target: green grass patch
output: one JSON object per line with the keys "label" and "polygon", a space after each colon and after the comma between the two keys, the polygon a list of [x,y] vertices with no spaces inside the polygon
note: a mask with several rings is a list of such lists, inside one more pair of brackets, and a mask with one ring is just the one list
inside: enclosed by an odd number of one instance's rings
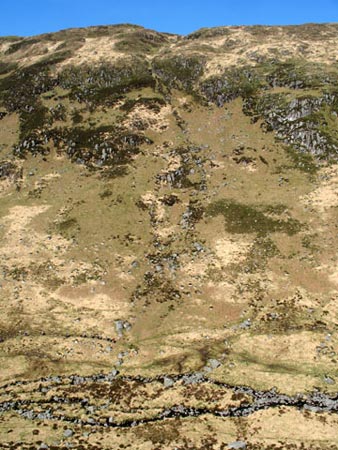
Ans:
{"label": "green grass patch", "polygon": [[223,215],[225,222],[225,230],[232,233],[257,233],[262,236],[275,232],[280,232],[292,235],[299,232],[301,228],[299,221],[292,219],[285,220],[272,218],[266,215],[259,207],[255,207],[244,204],[238,203],[232,200],[219,200],[209,205],[206,210],[206,214],[211,217],[215,217],[219,215]]}

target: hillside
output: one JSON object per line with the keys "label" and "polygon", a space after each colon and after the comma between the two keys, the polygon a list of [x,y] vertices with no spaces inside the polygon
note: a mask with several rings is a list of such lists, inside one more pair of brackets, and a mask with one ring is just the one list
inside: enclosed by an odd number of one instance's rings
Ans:
{"label": "hillside", "polygon": [[66,30],[27,38],[0,37],[0,449],[140,449],[144,450],[229,449],[338,449],[338,337],[337,333],[338,303],[338,24],[268,27],[262,26],[205,28],[186,36],[161,33],[129,24]]}

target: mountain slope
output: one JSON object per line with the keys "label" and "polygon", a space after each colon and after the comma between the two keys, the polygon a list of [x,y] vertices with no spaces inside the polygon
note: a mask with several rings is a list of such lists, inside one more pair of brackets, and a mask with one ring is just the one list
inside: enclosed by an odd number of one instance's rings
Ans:
{"label": "mountain slope", "polygon": [[0,411],[2,448],[79,448],[205,449],[338,448],[337,435],[337,254],[338,54],[337,24],[292,27],[224,27],[200,30],[185,37],[161,33],[131,25],[75,29],[29,38],[0,38],[0,225],[1,247],[0,334],[1,388]]}

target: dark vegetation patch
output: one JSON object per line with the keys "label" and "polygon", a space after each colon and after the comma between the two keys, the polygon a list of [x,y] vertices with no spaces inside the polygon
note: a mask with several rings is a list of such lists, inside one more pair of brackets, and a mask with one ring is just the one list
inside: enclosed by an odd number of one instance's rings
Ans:
{"label": "dark vegetation patch", "polygon": [[170,152],[170,156],[176,157],[179,154],[181,161],[181,166],[173,170],[167,171],[166,173],[162,173],[157,176],[157,181],[168,184],[176,188],[182,189],[187,188],[193,188],[199,190],[205,190],[206,186],[206,180],[203,168],[204,159],[199,154],[201,147],[191,145],[190,146],[178,147]]}
{"label": "dark vegetation patch", "polygon": [[48,33],[40,35],[39,38],[44,41],[59,41],[78,40],[82,40],[85,38],[89,38],[102,37],[121,34],[122,35],[135,30],[145,30],[142,26],[130,24],[119,24],[115,25],[92,26],[83,28],[75,28],[62,30],[54,33]]}
{"label": "dark vegetation patch", "polygon": [[1,36],[0,39],[0,43],[13,42],[21,40],[25,39],[24,38],[19,36],[11,35],[9,36]]}
{"label": "dark vegetation patch", "polygon": [[275,257],[280,255],[280,251],[276,245],[270,237],[265,235],[258,235],[255,239],[245,260],[241,265],[242,269],[247,273],[254,273],[265,269],[267,262],[270,258]]}
{"label": "dark vegetation patch", "polygon": [[40,95],[52,89],[56,82],[49,76],[49,69],[42,67],[38,64],[35,64],[27,68],[20,69],[0,80],[0,99],[9,112],[13,112],[28,111],[35,103]]}
{"label": "dark vegetation patch", "polygon": [[173,421],[164,422],[161,424],[148,424],[145,428],[145,426],[139,428],[136,432],[136,436],[144,440],[152,443],[156,448],[160,448],[159,446],[169,445],[173,443],[182,439],[180,432],[180,421],[176,419],[173,424]]}
{"label": "dark vegetation patch", "polygon": [[279,215],[287,211],[287,206],[283,204],[276,204],[272,205],[262,205],[261,208],[262,211],[269,214],[275,214]]}
{"label": "dark vegetation patch", "polygon": [[[127,128],[117,125],[102,126],[94,128],[88,128],[77,126],[70,127],[46,128],[36,128],[38,124],[41,126],[46,123],[46,108],[36,114],[31,114],[27,116],[27,120],[21,126],[21,141],[13,150],[14,154],[21,158],[25,158],[28,153],[35,155],[47,155],[50,151],[50,145],[53,144],[59,154],[65,153],[72,161],[86,166],[94,170],[100,169],[105,172],[101,175],[108,178],[114,178],[127,174],[127,169],[126,165],[132,160],[132,158],[140,152],[140,147],[144,144],[151,144],[152,140],[141,134],[130,132]],[[48,111],[47,124],[49,123],[51,111]]]}
{"label": "dark vegetation patch", "polygon": [[299,66],[294,63],[290,62],[286,62],[284,63],[279,63],[276,67],[272,66],[270,73],[266,77],[267,81],[271,87],[287,87],[295,89],[301,89],[305,88],[308,84],[303,72]]}
{"label": "dark vegetation patch", "polygon": [[106,179],[113,179],[125,176],[128,174],[128,167],[126,166],[120,166],[112,167],[108,166],[103,168],[100,173],[101,178]]}
{"label": "dark vegetation patch", "polygon": [[58,277],[56,273],[56,268],[49,260],[44,263],[40,264],[33,263],[29,265],[29,267],[22,266],[18,266],[11,268],[3,267],[3,272],[5,277],[12,280],[17,281],[25,282],[29,278],[33,279],[43,284],[49,288],[54,289],[58,288],[65,281]]}
{"label": "dark vegetation patch", "polygon": [[0,61],[0,75],[4,75],[16,69],[17,68],[17,64],[12,62],[8,62]]}
{"label": "dark vegetation patch", "polygon": [[329,24],[308,23],[308,24],[299,25],[295,26],[290,25],[288,26],[283,26],[283,31],[289,36],[298,40],[303,40],[324,41],[330,38],[335,38],[337,35],[337,25],[333,23]]}
{"label": "dark vegetation patch", "polygon": [[113,192],[109,189],[107,189],[105,190],[99,194],[100,198],[103,199],[111,197],[113,194]]}
{"label": "dark vegetation patch", "polygon": [[14,152],[17,156],[22,156],[27,150],[33,153],[47,153],[43,148],[44,141],[41,137],[41,131],[55,120],[60,119],[60,111],[62,114],[62,105],[57,109],[52,109],[50,114],[46,107],[42,105],[40,95],[50,91],[58,84],[58,80],[51,75],[50,70],[51,66],[59,61],[58,55],[53,55],[50,59],[44,60],[25,68],[13,72],[0,80],[0,98],[1,102],[8,112],[15,112],[19,114],[20,122],[20,141]]}
{"label": "dark vegetation patch", "polygon": [[67,112],[66,108],[62,103],[58,103],[55,107],[51,107],[50,106],[49,111],[51,118],[51,120],[52,122],[57,121],[65,121],[67,116]]}
{"label": "dark vegetation patch", "polygon": [[7,278],[17,281],[24,281],[27,279],[28,275],[28,271],[26,267],[22,266],[19,266],[11,268],[3,267],[3,271],[4,277]]}
{"label": "dark vegetation patch", "polygon": [[318,233],[313,233],[315,234],[308,234],[303,237],[301,243],[302,241],[302,246],[308,250],[312,253],[317,253],[320,249],[320,248],[317,243],[318,241]]}
{"label": "dark vegetation patch", "polygon": [[245,26],[245,30],[253,36],[259,39],[264,39],[267,37],[271,37],[276,35],[276,29],[275,27],[260,25],[254,25],[246,27]]}
{"label": "dark vegetation patch", "polygon": [[119,41],[115,45],[116,50],[128,53],[139,53],[143,54],[152,53],[157,50],[164,45],[168,43],[168,36],[147,30],[138,30],[127,34]]}
{"label": "dark vegetation patch", "polygon": [[18,192],[21,188],[21,183],[23,175],[23,169],[18,167],[16,164],[11,161],[0,161],[0,180],[8,179],[15,184],[17,190]]}
{"label": "dark vegetation patch", "polygon": [[319,332],[325,329],[325,325],[322,321],[310,316],[307,309],[299,304],[300,297],[297,294],[290,298],[279,300],[273,300],[267,312],[261,317],[259,321],[256,321],[255,328],[255,332],[270,333],[277,335],[292,331],[290,330],[309,330]]}
{"label": "dark vegetation patch", "polygon": [[285,150],[288,157],[292,163],[291,167],[307,173],[313,175],[317,173],[319,169],[319,165],[316,162],[314,158],[311,154],[304,153],[297,150],[290,146],[285,146]]}
{"label": "dark vegetation patch", "polygon": [[202,28],[190,34],[185,38],[188,40],[192,40],[209,38],[223,36],[227,36],[231,35],[231,30],[227,27],[216,27],[212,28]]}
{"label": "dark vegetation patch", "polygon": [[164,195],[161,199],[160,197],[160,201],[164,204],[168,206],[172,206],[177,203],[181,201],[180,200],[178,196],[174,194],[166,194],[168,195]]}
{"label": "dark vegetation patch", "polygon": [[222,76],[217,76],[211,77],[200,84],[200,89],[203,95],[207,100],[215,103],[219,106],[223,106],[227,102],[231,101],[238,97],[246,98],[255,96],[263,85],[253,68],[242,68],[240,69],[227,69]]}
{"label": "dark vegetation patch", "polygon": [[40,264],[33,263],[29,266],[29,270],[32,277],[35,280],[49,288],[54,290],[61,286],[65,281],[57,275],[56,266],[50,261],[46,261]]}
{"label": "dark vegetation patch", "polygon": [[57,51],[52,54],[46,56],[42,58],[36,64],[40,67],[48,67],[55,65],[64,61],[72,56],[72,51],[67,49],[60,49],[60,51]]}
{"label": "dark vegetation patch", "polygon": [[238,164],[243,165],[247,165],[255,163],[256,159],[255,157],[247,156],[243,155],[238,157],[233,157],[232,159]]}
{"label": "dark vegetation patch", "polygon": [[[289,26],[282,26],[282,35],[284,34],[300,41],[307,40],[325,40],[329,38],[335,38],[337,33],[337,26],[334,24],[303,24],[305,25]],[[190,40],[211,38],[221,36],[231,36],[233,31],[240,28],[239,26],[234,26],[230,27],[224,27],[202,28],[188,35],[186,39]],[[245,31],[249,33],[253,36],[260,39],[265,38],[268,36],[272,37],[277,35],[278,31],[276,27],[260,25],[245,26]]]}
{"label": "dark vegetation patch", "polygon": [[66,68],[60,75],[58,81],[60,86],[71,91],[70,98],[79,102],[92,103],[94,107],[101,104],[108,105],[114,104],[118,100],[126,93],[134,89],[148,87],[155,88],[155,82],[147,63],[142,59],[134,57],[132,60],[126,60],[114,65],[104,64],[97,67],[86,66]]}
{"label": "dark vegetation patch", "polygon": [[56,232],[60,234],[62,236],[67,239],[71,238],[75,238],[77,233],[80,231],[80,227],[76,218],[70,217],[66,218],[55,224],[55,228]]}
{"label": "dark vegetation patch", "polygon": [[13,162],[9,161],[0,161],[0,179],[4,179],[13,176],[17,171],[17,167]]}
{"label": "dark vegetation patch", "polygon": [[289,235],[293,235],[297,233],[301,230],[301,223],[295,219],[290,218],[287,220],[277,219],[267,216],[259,207],[255,207],[233,201],[234,200],[219,200],[209,205],[206,210],[206,214],[211,217],[215,217],[219,215],[223,215],[225,222],[225,230],[232,233],[258,233],[258,235],[263,236],[267,235],[268,233],[279,232],[285,233]]}
{"label": "dark vegetation patch", "polygon": [[48,109],[39,102],[38,102],[27,111],[22,111],[20,118],[20,139],[23,140],[33,132],[38,129],[43,127],[46,123],[48,116]]}
{"label": "dark vegetation patch", "polygon": [[316,89],[328,85],[337,83],[338,77],[337,71],[330,67],[322,64],[311,63],[304,63],[304,61],[290,61],[267,64],[261,68],[269,73],[266,75],[266,79],[270,87],[286,87],[292,89]]}
{"label": "dark vegetation patch", "polygon": [[150,144],[152,141],[143,135],[132,133],[122,127],[112,126],[103,126],[93,129],[89,129],[77,127],[64,130],[63,140],[66,145],[66,154],[75,162],[97,166],[114,166],[127,164],[133,156],[139,153],[141,145],[145,143]]}
{"label": "dark vegetation patch", "polygon": [[76,125],[82,122],[83,121],[83,117],[81,113],[77,110],[76,110],[71,113],[71,118],[74,125]]}
{"label": "dark vegetation patch", "polygon": [[213,76],[202,82],[199,88],[204,97],[220,106],[238,97],[249,99],[253,97],[258,98],[258,94],[262,91],[277,87],[283,87],[291,89],[322,89],[337,85],[338,79],[338,73],[336,67],[315,63],[306,63],[302,60],[291,60],[284,62],[280,62],[273,59],[260,62],[255,66],[246,66],[239,68],[229,68],[220,76]]}
{"label": "dark vegetation patch", "polygon": [[141,98],[133,99],[127,99],[124,103],[120,108],[122,110],[128,113],[129,112],[134,108],[138,106],[143,106],[155,112],[155,113],[159,113],[161,111],[161,107],[166,105],[166,103],[164,99],[157,97],[139,97]]}
{"label": "dark vegetation patch", "polygon": [[178,289],[176,289],[171,280],[170,280],[162,273],[147,271],[144,276],[143,283],[138,285],[134,291],[132,296],[132,300],[138,302],[141,300],[143,301],[145,306],[150,306],[154,301],[161,303],[177,301],[181,298],[181,294]]}
{"label": "dark vegetation patch", "polygon": [[14,43],[10,45],[10,46],[5,53],[7,55],[9,55],[15,53],[20,50],[24,50],[35,44],[40,42],[40,40],[36,38],[27,38],[29,39],[24,39]]}
{"label": "dark vegetation patch", "polygon": [[201,55],[187,56],[180,55],[178,56],[155,58],[152,65],[154,73],[161,83],[170,90],[170,89],[174,88],[186,91],[190,93],[195,93],[194,87],[199,78],[203,75],[205,62],[205,57]]}
{"label": "dark vegetation patch", "polygon": [[40,154],[41,155],[47,155],[50,151],[48,146],[46,146],[46,141],[48,142],[49,137],[50,133],[43,133],[43,134],[38,131],[32,131],[30,134],[26,134],[23,138],[18,145],[14,146],[13,151],[14,155],[19,158],[24,159],[28,153],[29,153],[35,156]]}

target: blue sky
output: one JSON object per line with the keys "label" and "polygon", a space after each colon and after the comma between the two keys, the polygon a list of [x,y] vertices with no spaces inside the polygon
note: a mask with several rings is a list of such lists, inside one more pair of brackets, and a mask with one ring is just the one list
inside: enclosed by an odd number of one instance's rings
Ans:
{"label": "blue sky", "polygon": [[161,31],[183,34],[187,34],[199,28],[223,25],[274,24],[295,24],[313,22],[338,22],[338,0],[285,0],[281,1],[267,0],[197,0],[193,1],[175,0],[168,1],[132,0],[117,1],[111,0],[1,0],[0,35],[17,35],[26,36],[73,27],[79,27],[102,24],[133,23]]}

